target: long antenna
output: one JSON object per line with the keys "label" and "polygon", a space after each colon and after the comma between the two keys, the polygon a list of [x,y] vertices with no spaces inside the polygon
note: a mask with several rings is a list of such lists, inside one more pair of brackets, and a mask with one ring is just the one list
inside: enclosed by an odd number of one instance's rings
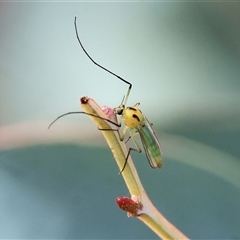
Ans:
{"label": "long antenna", "polygon": [[111,119],[104,118],[94,114],[88,113],[81,111],[77,111],[75,112],[68,112],[63,114],[59,116],[53,121],[52,121],[48,127],[49,130],[51,126],[59,119],[67,115],[74,114],[84,114],[94,117],[101,119],[110,123],[118,127],[122,126],[118,124],[110,120]]}
{"label": "long antenna", "polygon": [[111,74],[118,78],[122,81],[129,85],[129,87],[125,98],[124,105],[126,104],[130,91],[132,87],[132,84],[118,75],[109,70],[101,65],[94,61],[93,59],[88,53],[83,46],[83,45],[78,34],[76,19],[76,15],[75,18],[74,23],[76,35],[79,43],[82,49],[87,56],[94,64],[100,68],[101,68]]}

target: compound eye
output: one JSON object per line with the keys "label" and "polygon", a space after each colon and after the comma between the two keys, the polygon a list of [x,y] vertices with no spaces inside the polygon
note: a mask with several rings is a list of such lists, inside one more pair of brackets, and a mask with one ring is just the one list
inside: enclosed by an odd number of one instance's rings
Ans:
{"label": "compound eye", "polygon": [[123,111],[123,108],[117,107],[119,108],[115,108],[114,111],[114,113],[118,115],[122,115]]}
{"label": "compound eye", "polygon": [[120,106],[114,109],[115,114],[122,115],[125,108],[125,106],[124,105],[120,105]]}
{"label": "compound eye", "polygon": [[123,109],[119,109],[117,112],[118,115],[122,115],[123,111]]}

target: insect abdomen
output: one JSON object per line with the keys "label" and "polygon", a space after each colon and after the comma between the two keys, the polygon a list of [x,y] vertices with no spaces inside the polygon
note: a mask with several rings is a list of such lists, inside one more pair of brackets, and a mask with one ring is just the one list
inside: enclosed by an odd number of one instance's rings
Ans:
{"label": "insect abdomen", "polygon": [[144,127],[138,131],[141,137],[146,154],[150,164],[153,168],[160,168],[162,165],[162,158],[159,144],[152,132],[146,126]]}

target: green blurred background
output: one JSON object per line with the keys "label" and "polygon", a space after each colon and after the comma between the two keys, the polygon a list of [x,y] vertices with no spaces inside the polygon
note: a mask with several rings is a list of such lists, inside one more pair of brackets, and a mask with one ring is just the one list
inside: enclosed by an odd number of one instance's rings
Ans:
{"label": "green blurred background", "polygon": [[239,104],[240,76],[239,62],[240,58],[240,3],[194,2],[109,2],[49,3],[40,2],[26,3],[0,3],[0,188],[0,238],[120,238],[157,238],[155,234],[136,219],[127,217],[115,204],[115,197],[129,194],[110,151],[102,139],[101,134],[86,116],[70,116],[58,121],[51,129],[47,130],[48,123],[64,112],[80,110],[78,98],[85,95],[93,98],[101,105],[118,106],[127,90],[127,86],[92,64],[79,47],[75,34],[73,22],[76,15],[80,37],[86,49],[96,61],[131,82],[134,86],[129,99],[129,106],[140,101],[142,110],[154,125],[154,129],[162,145],[164,161],[163,169],[157,170],[150,169],[144,154],[133,153],[132,156],[149,197],[164,216],[190,238],[213,239],[240,239],[240,147],[240,108]]}

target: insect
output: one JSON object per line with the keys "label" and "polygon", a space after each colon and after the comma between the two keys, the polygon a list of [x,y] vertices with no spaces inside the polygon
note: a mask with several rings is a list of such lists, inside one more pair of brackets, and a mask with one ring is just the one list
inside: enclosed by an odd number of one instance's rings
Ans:
{"label": "insect", "polygon": [[[131,151],[141,152],[141,148],[135,138],[135,134],[139,134],[149,163],[152,168],[160,168],[162,165],[162,156],[161,147],[159,142],[152,128],[152,124],[150,124],[147,118],[143,114],[139,108],[140,103],[135,104],[133,107],[126,107],[127,101],[131,91],[132,84],[116,74],[94,61],[85,49],[82,43],[78,34],[77,26],[76,21],[76,16],[74,22],[76,35],[79,43],[82,49],[89,59],[96,65],[119,79],[123,82],[129,85],[127,93],[119,107],[114,108],[114,113],[121,116],[124,119],[125,127],[120,138],[121,141],[123,141],[126,135],[127,130],[129,130],[130,136],[134,143],[137,148],[130,148],[126,157],[125,163],[121,172],[123,171],[126,165],[129,155]],[[120,122],[117,126],[115,123],[116,126],[121,127]],[[99,130],[104,130],[103,128]],[[133,135],[133,130],[135,132]]]}
{"label": "insect", "polygon": [[[136,148],[129,148],[125,161],[124,165],[121,171],[123,171],[127,163],[127,161],[131,151],[141,152],[141,149],[136,139],[135,140],[135,135],[139,134],[149,163],[152,168],[160,168],[162,165],[162,156],[161,147],[159,142],[152,128],[152,126],[147,119],[143,114],[139,108],[140,103],[135,104],[133,107],[125,107],[132,88],[132,84],[124,79],[118,75],[107,69],[93,60],[83,46],[78,34],[77,26],[75,17],[74,23],[76,35],[79,43],[82,49],[87,56],[95,65],[113,75],[125,83],[129,85],[126,96],[123,98],[122,102],[119,107],[112,109],[108,107],[103,107],[102,110],[108,118],[102,118],[93,114],[89,114],[84,112],[69,112],[62,115],[58,117],[50,124],[48,128],[60,118],[67,115],[81,113],[85,114],[105,120],[111,123],[117,127],[117,129],[98,129],[104,131],[110,130],[113,131],[118,131],[119,135],[119,139],[122,141],[124,140],[128,129],[129,130],[130,136],[126,142],[131,138],[135,144]],[[120,115],[124,121],[125,125],[121,135],[119,131],[122,123],[118,123],[116,115]]]}

